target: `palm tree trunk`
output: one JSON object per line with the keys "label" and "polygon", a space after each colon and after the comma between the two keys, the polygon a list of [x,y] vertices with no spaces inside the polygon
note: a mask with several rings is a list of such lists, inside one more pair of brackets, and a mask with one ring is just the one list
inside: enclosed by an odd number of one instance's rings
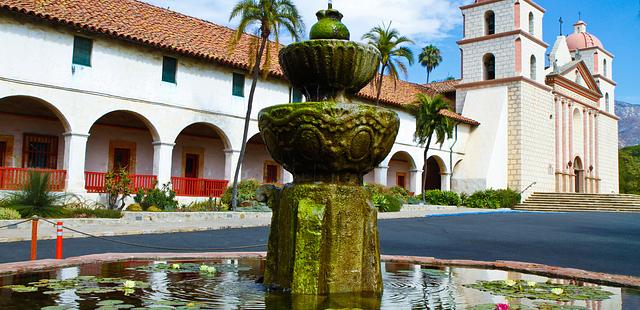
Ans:
{"label": "palm tree trunk", "polygon": [[240,170],[246,150],[246,145],[252,109],[253,101],[260,73],[260,66],[266,45],[268,37],[262,36],[260,45],[255,64],[253,68],[252,77],[252,83],[248,100],[247,110],[245,120],[241,149],[238,160],[234,175],[232,194],[232,199],[231,203],[233,212],[237,209],[238,203],[237,199],[238,193],[238,182]]}
{"label": "palm tree trunk", "polygon": [[427,70],[427,84],[429,84],[430,78],[430,74],[431,70]]}
{"label": "palm tree trunk", "polygon": [[422,198],[423,204],[426,204],[426,194],[425,196],[426,188],[425,190],[426,184],[428,169],[428,164],[427,166],[428,156],[428,152],[430,145],[432,137],[432,135],[428,138],[424,152],[424,159],[422,187]]}
{"label": "palm tree trunk", "polygon": [[377,86],[376,105],[379,105],[381,93],[382,86],[384,75],[384,71],[386,67],[386,64],[384,64],[381,69],[380,78]]}

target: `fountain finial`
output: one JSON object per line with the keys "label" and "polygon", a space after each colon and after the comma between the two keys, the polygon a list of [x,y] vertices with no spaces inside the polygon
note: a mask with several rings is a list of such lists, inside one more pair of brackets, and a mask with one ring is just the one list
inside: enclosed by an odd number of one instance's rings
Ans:
{"label": "fountain finial", "polygon": [[328,0],[328,8],[329,10],[333,8],[332,3],[333,1],[332,0]]}
{"label": "fountain finial", "polygon": [[350,34],[348,28],[341,22],[343,15],[337,10],[333,8],[333,0],[328,0],[328,10],[321,10],[316,13],[318,20],[318,22],[312,26],[310,34],[310,40],[323,39],[350,40]]}

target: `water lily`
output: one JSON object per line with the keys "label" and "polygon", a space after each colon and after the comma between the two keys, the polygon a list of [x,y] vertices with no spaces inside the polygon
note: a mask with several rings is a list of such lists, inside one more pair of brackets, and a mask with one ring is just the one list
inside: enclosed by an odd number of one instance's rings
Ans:
{"label": "water lily", "polygon": [[528,281],[527,284],[527,286],[531,287],[535,287],[537,284],[536,282],[532,281]]}
{"label": "water lily", "polygon": [[509,305],[505,303],[498,303],[500,304],[496,304],[495,310],[509,310]]}
{"label": "water lily", "polygon": [[135,288],[136,284],[136,282],[135,281],[127,280],[125,282],[124,280],[123,286],[126,288],[130,288],[128,289]]}
{"label": "water lily", "polygon": [[505,280],[504,282],[506,285],[511,287],[516,285],[517,283],[516,281],[512,280]]}
{"label": "water lily", "polygon": [[555,288],[551,289],[551,292],[556,295],[562,295],[564,292],[565,291],[561,288]]}
{"label": "water lily", "polygon": [[209,267],[210,266],[205,265],[201,265],[200,267],[200,271],[205,272],[206,272]]}
{"label": "water lily", "polygon": [[216,272],[216,268],[214,266],[210,266],[207,268],[207,272],[210,273],[214,273]]}
{"label": "water lily", "polygon": [[173,269],[180,269],[180,264],[172,264],[171,267]]}

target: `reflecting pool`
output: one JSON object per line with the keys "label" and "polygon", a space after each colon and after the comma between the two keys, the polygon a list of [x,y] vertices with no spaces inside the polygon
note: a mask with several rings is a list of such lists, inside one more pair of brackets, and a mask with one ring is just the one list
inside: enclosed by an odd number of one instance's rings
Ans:
{"label": "reflecting pool", "polygon": [[497,304],[509,304],[509,309],[598,309],[602,310],[639,309],[640,292],[634,290],[596,285],[578,281],[549,278],[507,271],[394,263],[382,263],[384,292],[381,297],[372,296],[334,295],[327,297],[293,297],[285,292],[270,291],[260,283],[264,268],[264,261],[257,259],[192,261],[140,261],[85,265],[42,272],[0,277],[0,309],[43,309],[50,310],[73,309],[328,309],[455,309],[494,310]]}

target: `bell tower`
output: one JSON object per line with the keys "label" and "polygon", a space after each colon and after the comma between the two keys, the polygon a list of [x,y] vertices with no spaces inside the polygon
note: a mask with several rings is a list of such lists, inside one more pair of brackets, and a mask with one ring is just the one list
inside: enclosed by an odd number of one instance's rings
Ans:
{"label": "bell tower", "polygon": [[544,85],[544,79],[545,53],[548,46],[542,40],[543,35],[542,24],[545,10],[531,1],[511,0],[494,1],[488,0],[476,0],[475,3],[461,7],[464,21],[464,38],[458,42],[462,57],[462,83],[469,83],[510,78],[521,76],[535,81]]}

